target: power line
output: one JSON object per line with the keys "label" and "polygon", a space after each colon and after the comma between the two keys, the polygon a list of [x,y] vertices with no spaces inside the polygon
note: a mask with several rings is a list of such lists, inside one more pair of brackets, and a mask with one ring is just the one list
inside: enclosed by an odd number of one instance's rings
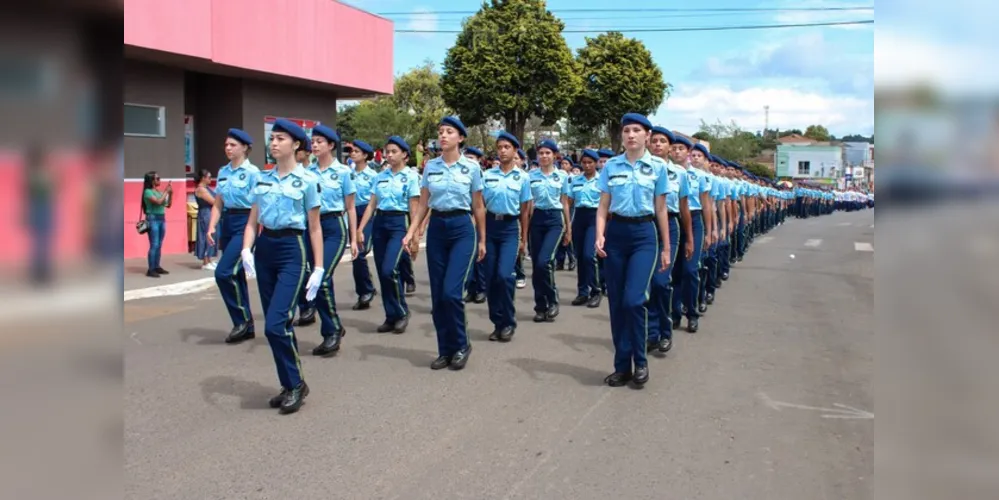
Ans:
{"label": "power line", "polygon": [[[839,26],[873,24],[875,20],[858,20],[853,21],[807,23],[787,24],[753,25],[694,27],[659,28],[626,28],[604,29],[595,29],[563,30],[562,33],[592,33],[612,31],[617,32],[687,32],[710,31],[755,30],[806,27]],[[417,30],[397,29],[395,33],[433,33],[438,34],[461,33],[461,30]]]}
{"label": "power line", "polygon": [[[769,12],[808,12],[861,11],[874,11],[874,6],[855,6],[851,7],[831,7],[765,8],[661,8],[615,9],[550,9],[550,12],[581,13],[634,13],[665,12],[688,13],[694,12],[715,13],[723,12],[728,13]],[[429,11],[419,12],[407,11],[405,12],[390,12],[378,13],[379,16],[416,16],[439,15],[468,15],[475,14],[479,11]]]}

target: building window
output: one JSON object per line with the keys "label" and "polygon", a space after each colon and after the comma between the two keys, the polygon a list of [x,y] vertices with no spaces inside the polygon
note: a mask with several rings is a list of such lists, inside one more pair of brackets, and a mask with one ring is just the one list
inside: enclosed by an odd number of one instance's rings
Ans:
{"label": "building window", "polygon": [[151,106],[147,105],[124,103],[124,135],[128,136],[149,137],[165,137],[165,108],[161,106]]}
{"label": "building window", "polygon": [[810,175],[810,161],[798,161],[798,175]]}

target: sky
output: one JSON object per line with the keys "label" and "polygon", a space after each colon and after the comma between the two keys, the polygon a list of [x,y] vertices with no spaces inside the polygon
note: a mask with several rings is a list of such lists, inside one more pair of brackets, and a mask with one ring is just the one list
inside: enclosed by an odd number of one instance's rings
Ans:
{"label": "sky", "polygon": [[[650,117],[654,123],[686,133],[698,131],[701,121],[729,123],[734,120],[741,128],[755,132],[765,127],[765,106],[769,106],[769,128],[804,130],[810,124],[822,124],[837,136],[852,134],[871,135],[874,128],[874,25],[832,27],[806,27],[762,30],[648,33],[627,31],[624,35],[643,41],[674,91]],[[564,34],[570,49],[574,52],[585,44],[585,38],[612,29],[787,24],[865,20],[874,19],[873,0],[838,1],[826,0],[772,0],[768,1],[712,0],[702,4],[649,0],[610,2],[603,0],[550,0],[547,7],[565,22],[566,29],[586,32]],[[396,29],[427,30],[460,30],[462,15],[444,11],[476,11],[482,3],[472,0],[347,0],[351,4],[394,21]],[[400,74],[429,60],[440,66],[457,35],[450,33],[396,33],[394,43],[394,73]],[[867,10],[831,12],[640,12],[635,9],[675,8],[684,9],[826,7],[861,7]],[[606,9],[616,5],[624,5],[619,12],[571,12],[562,9]],[[885,2],[878,3],[879,14]]]}

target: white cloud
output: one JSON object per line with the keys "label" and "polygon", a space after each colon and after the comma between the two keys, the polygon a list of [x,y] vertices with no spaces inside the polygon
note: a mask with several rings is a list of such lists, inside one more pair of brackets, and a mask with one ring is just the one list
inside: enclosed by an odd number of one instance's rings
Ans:
{"label": "white cloud", "polygon": [[[431,10],[425,7],[417,7],[412,12],[410,17],[401,29],[417,31],[435,31],[439,29],[439,20],[438,15]],[[422,38],[430,38],[436,35],[433,33],[410,33],[406,35]]]}
{"label": "white cloud", "polygon": [[[803,24],[854,21],[874,19],[874,8],[853,10],[806,11],[800,10],[796,11],[792,10],[779,11],[775,16],[776,22],[782,24]],[[858,7],[865,7],[856,3],[845,4],[824,0],[788,0],[781,3],[778,7],[791,8],[824,8],[839,7],[843,8]],[[873,24],[860,24],[858,25],[847,25],[829,26],[834,29],[857,30],[873,30]]]}
{"label": "white cloud", "polygon": [[943,91],[959,93],[974,92],[994,93],[999,86],[999,67],[993,63],[994,57],[989,51],[989,47],[975,44],[965,44],[931,38],[911,32],[886,28],[875,31],[875,61],[874,68],[875,82],[878,87],[906,86],[916,83],[929,84]]}
{"label": "white cloud", "polygon": [[755,131],[764,129],[765,119],[764,106],[770,106],[769,128],[788,129],[796,128],[804,130],[810,124],[820,124],[826,126],[835,136],[856,133],[866,134],[872,133],[874,120],[874,98],[826,95],[789,88],[768,88],[762,87],[736,90],[721,85],[688,89],[680,89],[664,103],[651,119],[655,123],[687,133],[696,132],[702,119],[709,123],[719,120],[725,124],[733,120],[744,130]]}

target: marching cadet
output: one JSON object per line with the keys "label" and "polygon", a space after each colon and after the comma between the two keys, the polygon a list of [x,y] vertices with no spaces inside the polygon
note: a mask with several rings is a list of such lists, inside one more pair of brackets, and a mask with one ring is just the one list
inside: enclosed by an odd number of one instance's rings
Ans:
{"label": "marching cadet", "polygon": [[[332,276],[349,244],[349,250],[353,259],[358,255],[357,221],[354,209],[355,188],[350,168],[335,160],[335,153],[340,137],[334,130],[324,125],[317,125],[312,132],[312,150],[316,156],[316,162],[310,166],[311,173],[317,177],[320,191],[320,222],[323,245],[323,266],[325,273],[315,302],[321,322],[320,331],[323,338],[322,343],[313,349],[312,354],[318,356],[327,356],[339,351],[342,338],[345,332],[336,309],[336,301]],[[309,293],[307,288],[303,296]]]}
{"label": "marching cadet", "polygon": [[532,280],[535,298],[535,322],[552,322],[559,315],[559,300],[555,277],[554,260],[558,244],[571,240],[571,220],[568,201],[569,185],[567,175],[555,167],[554,162],[558,149],[554,141],[546,138],[536,147],[540,167],[530,172],[529,177],[533,200],[533,208],[530,223],[528,250],[532,261]]}
{"label": "marching cadet", "polygon": [[[254,191],[254,203],[243,235],[241,256],[244,269],[249,277],[256,276],[262,304],[265,311],[265,332],[273,353],[282,391],[268,402],[272,408],[279,408],[282,414],[293,413],[299,410],[310,390],[303,379],[292,319],[299,292],[304,283],[308,291],[306,299],[311,300],[317,295],[324,277],[323,238],[320,217],[320,187],[315,176],[307,174],[304,168],[296,162],[295,155],[309,140],[304,130],[292,121],[278,119],[273,124],[270,145],[271,155],[277,163],[274,169],[261,173]],[[312,272],[307,281],[305,244],[311,244],[314,258]],[[263,227],[258,238],[258,224]],[[305,240],[307,227],[309,242]]]}
{"label": "marching cadet", "polygon": [[572,223],[573,247],[578,264],[577,273],[577,296],[572,302],[573,306],[587,305],[590,309],[600,307],[602,298],[600,278],[595,249],[596,213],[599,205],[601,192],[598,184],[597,167],[599,156],[595,150],[584,149],[580,161],[583,173],[572,178],[570,189],[570,199],[572,203],[573,218]]}
{"label": "marching cadet", "polygon": [[[302,288],[298,301],[298,308],[299,316],[295,321],[295,326],[306,326],[316,323],[316,309],[314,301],[310,301],[305,298],[306,291]],[[311,162],[312,150],[311,141],[306,141],[305,145],[295,153],[296,162],[305,169],[307,175],[313,175]],[[306,245],[306,264],[312,261],[311,249],[309,245]]]}
{"label": "marching cadet", "polygon": [[[558,247],[555,258],[555,267],[556,271],[561,271],[565,270],[572,271],[576,269],[576,259],[572,241],[566,242],[563,241]],[[558,163],[560,168],[565,175],[570,187],[574,179],[573,174],[574,165],[571,159],[567,157],[562,157]],[[570,207],[571,218],[574,220],[575,215]],[[571,203],[571,191],[568,195]]]}
{"label": "marching cadet", "polygon": [[485,224],[486,252],[482,267],[484,271],[488,303],[489,317],[495,328],[488,340],[509,343],[517,328],[515,301],[515,262],[524,250],[530,218],[531,192],[528,173],[516,166],[517,151],[520,147],[518,138],[502,130],[497,136],[496,149],[501,165],[483,172],[483,199],[486,210]]}
{"label": "marching cadet", "polygon": [[599,159],[597,167],[601,171],[606,164],[609,159],[614,157],[615,153],[611,150],[606,148],[602,148],[597,151]]}
{"label": "marching cadet", "polygon": [[[527,243],[529,240],[525,239],[524,244],[521,245],[515,265],[516,280],[515,284],[517,289],[522,289],[526,287],[526,274],[524,270],[523,263],[524,258],[527,252]],[[525,151],[518,147],[517,154],[519,162],[519,166],[523,171],[527,172],[528,167],[527,163],[528,157]],[[529,225],[525,225],[524,227],[529,227]]]}
{"label": "marching cadet", "polygon": [[688,202],[690,217],[684,221],[684,230],[681,236],[680,244],[684,249],[673,269],[673,280],[674,290],[671,313],[674,327],[679,327],[683,315],[686,315],[688,322],[687,331],[695,334],[698,330],[698,320],[697,295],[699,288],[699,269],[704,240],[705,225],[702,210],[703,204],[708,195],[709,188],[698,170],[694,168],[686,168],[693,145],[690,140],[682,136],[676,136],[676,141],[672,144],[671,151],[673,162],[685,169],[690,191]]}
{"label": "marching cadet", "polygon": [[438,127],[438,141],[442,150],[442,155],[428,162],[423,173],[420,202],[414,220],[402,243],[412,252],[419,243],[416,232],[430,208],[426,255],[431,289],[432,316],[437,335],[439,356],[430,366],[436,371],[446,367],[458,371],[465,367],[472,349],[468,340],[466,314],[462,294],[466,278],[474,261],[485,259],[485,211],[482,196],[482,173],[479,165],[461,155],[460,144],[467,136],[466,128],[457,117],[450,116],[442,119]]}
{"label": "marching cadet", "polygon": [[699,314],[704,314],[708,308],[704,299],[706,292],[706,284],[708,276],[708,267],[705,262],[713,256],[715,241],[715,226],[716,222],[715,203],[713,195],[715,178],[709,169],[709,162],[708,158],[710,154],[703,144],[699,143],[693,146],[690,155],[691,169],[696,171],[701,180],[700,193],[700,200],[702,208],[703,226],[703,245],[700,259],[697,264],[698,274],[698,287],[694,290],[696,307]]}
{"label": "marching cadet", "polygon": [[[368,143],[360,140],[354,140],[350,157],[354,164],[354,183],[357,190],[355,196],[356,216],[359,220],[363,215],[369,202],[374,179],[377,174],[374,170],[368,166],[368,162],[373,158],[374,150]],[[365,230],[363,237],[365,244],[359,247],[358,257],[352,260],[352,266],[355,290],[359,300],[352,306],[352,310],[367,310],[376,292],[366,257],[371,250],[372,241],[371,234],[372,228],[370,224]]]}
{"label": "marching cadet", "polygon": [[[469,273],[468,279],[466,285],[466,294],[463,300],[467,303],[472,302],[479,304],[486,302],[486,289],[483,262],[476,262],[473,266],[472,272]],[[466,147],[464,153],[465,156],[477,164],[481,164],[481,161],[484,155],[478,148],[472,147]]]}
{"label": "marching cadet", "polygon": [[720,285],[721,263],[722,259],[727,260],[728,210],[728,187],[729,181],[723,175],[719,158],[709,154],[708,159],[708,167],[713,176],[713,183],[711,195],[714,205],[715,220],[713,237],[714,245],[705,260],[706,276],[702,284],[703,296],[702,307],[713,304],[716,291]]}
{"label": "marching cadet", "polygon": [[[363,241],[365,233],[371,234],[375,264],[379,279],[386,319],[376,330],[380,333],[392,332],[398,334],[404,333],[408,325],[410,314],[404,291],[405,284],[400,271],[401,257],[406,250],[402,243],[410,227],[410,214],[415,211],[420,195],[418,176],[407,164],[411,150],[407,142],[399,136],[390,136],[384,149],[389,168],[384,169],[375,177],[369,202],[361,220],[357,237]],[[371,231],[363,230],[370,224],[374,226]]]}
{"label": "marching cadet", "polygon": [[652,126],[645,116],[630,112],[621,118],[621,136],[626,152],[609,160],[600,174],[599,185],[602,193],[597,215],[595,245],[597,254],[606,258],[609,308],[612,335],[615,347],[614,371],[604,382],[613,387],[623,386],[632,380],[638,387],[648,382],[649,374],[646,352],[649,288],[655,270],[665,271],[670,262],[671,249],[665,245],[660,248],[656,233],[663,242],[669,242],[669,227],[665,201],[668,185],[666,166],[661,160],[651,155],[646,148]]}
{"label": "marching cadet", "polygon": [[207,234],[209,245],[214,244],[213,236],[220,219],[222,224],[218,246],[223,252],[215,270],[215,280],[234,326],[224,342],[232,344],[255,338],[253,315],[250,306],[247,278],[242,266],[240,252],[243,232],[249,217],[253,200],[253,192],[261,171],[249,161],[248,155],[253,143],[251,136],[242,130],[233,128],[228,131],[225,143],[225,153],[230,162],[219,170],[217,181],[217,195],[213,206]]}

